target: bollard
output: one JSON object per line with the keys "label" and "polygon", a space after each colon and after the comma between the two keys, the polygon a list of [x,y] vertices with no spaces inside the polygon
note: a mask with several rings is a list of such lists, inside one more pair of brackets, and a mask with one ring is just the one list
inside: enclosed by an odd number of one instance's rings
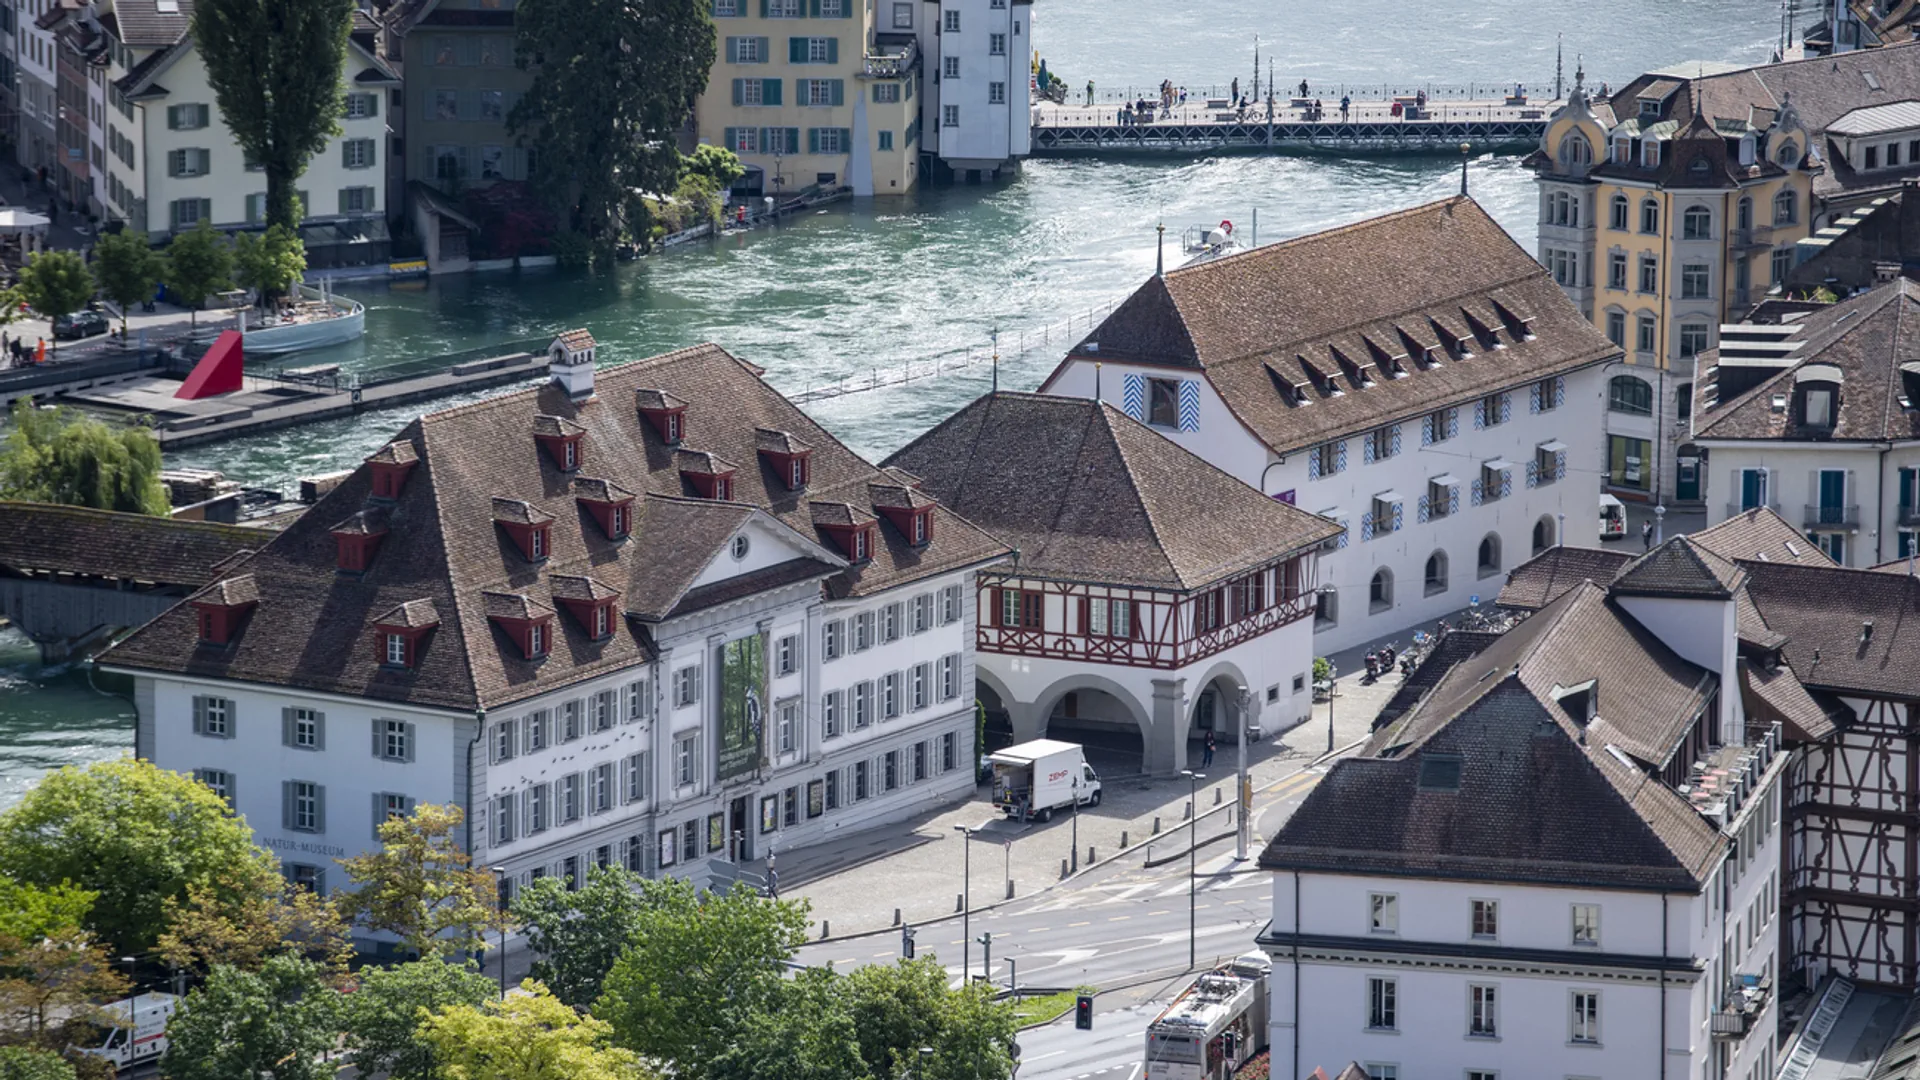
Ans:
{"label": "bollard", "polygon": [[896,907],[893,912],[893,925],[897,926],[901,925],[902,919],[901,909]]}
{"label": "bollard", "polygon": [[1006,899],[1010,900],[1014,898],[1015,892],[1015,884],[1014,880],[1009,878],[1006,883]]}
{"label": "bollard", "polygon": [[1223,789],[1217,787],[1214,792],[1215,796],[1214,805],[1218,806],[1222,803]]}
{"label": "bollard", "polygon": [[1060,875],[1063,880],[1068,877],[1070,873],[1067,859],[1063,857],[1061,864],[1061,873]]}
{"label": "bollard", "polygon": [[1226,824],[1232,825],[1234,820],[1234,806],[1228,806],[1226,814]]}
{"label": "bollard", "polygon": [[830,936],[830,921],[823,919],[822,924],[821,939],[824,940]]}
{"label": "bollard", "polygon": [[1088,849],[1087,860],[1089,867],[1096,862],[1096,849],[1094,845],[1089,845]]}
{"label": "bollard", "polygon": [[1161,831],[1161,821],[1160,817],[1156,815],[1153,820],[1153,834],[1158,835]]}
{"label": "bollard", "polygon": [[1194,810],[1194,804],[1192,800],[1189,800],[1183,804],[1183,820],[1192,818]]}
{"label": "bollard", "polygon": [[1120,840],[1119,847],[1123,850],[1128,847],[1128,831],[1123,830]]}
{"label": "bollard", "polygon": [[960,914],[965,908],[965,899],[964,894],[957,894],[955,912]]}

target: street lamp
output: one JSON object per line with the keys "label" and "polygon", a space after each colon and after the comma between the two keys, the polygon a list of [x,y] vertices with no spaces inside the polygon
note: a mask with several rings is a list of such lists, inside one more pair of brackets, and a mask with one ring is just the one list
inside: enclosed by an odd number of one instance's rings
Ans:
{"label": "street lamp", "polygon": [[1329,660],[1329,722],[1327,748],[1328,753],[1332,753],[1335,747],[1334,720],[1334,707],[1337,694],[1337,665]]}
{"label": "street lamp", "polygon": [[1251,701],[1248,687],[1239,684],[1236,688],[1238,714],[1238,748],[1236,801],[1238,805],[1239,820],[1236,835],[1236,861],[1247,860],[1250,844],[1250,816],[1251,804],[1247,750],[1248,726],[1247,717]]}
{"label": "street lamp", "polygon": [[1197,808],[1197,784],[1206,779],[1205,774],[1183,769],[1183,775],[1190,780],[1190,848],[1189,887],[1190,925],[1190,948],[1189,971],[1195,966],[1197,952],[1196,885],[1198,821]]}
{"label": "street lamp", "polygon": [[970,842],[973,828],[962,824],[957,824],[952,827],[963,836],[963,949],[962,982],[964,988],[970,976]]}
{"label": "street lamp", "polygon": [[506,911],[506,895],[502,887],[508,879],[508,871],[502,866],[490,866],[489,870],[496,875],[496,906],[499,916],[498,926],[500,937],[499,978],[501,999],[504,1000],[508,992],[508,982],[506,952],[507,924]]}
{"label": "street lamp", "polygon": [[[135,980],[136,972],[137,958],[133,956],[122,956],[118,960],[128,966],[129,980],[132,991],[130,1007],[130,1011],[137,1013],[137,1001],[139,994],[138,984]],[[138,1020],[136,1015],[133,1019]]]}

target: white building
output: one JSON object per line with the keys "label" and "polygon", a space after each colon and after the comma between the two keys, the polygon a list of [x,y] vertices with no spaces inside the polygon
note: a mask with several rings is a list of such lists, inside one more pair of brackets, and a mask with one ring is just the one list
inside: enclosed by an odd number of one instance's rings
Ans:
{"label": "white building", "polygon": [[[989,179],[1017,167],[1018,160],[1029,155],[1031,144],[1032,0],[880,0],[890,10],[882,26],[896,30],[915,29],[927,74],[922,82],[921,125],[922,151],[935,157],[957,181]],[[913,21],[915,7],[920,9],[917,26]]]}
{"label": "white building", "polygon": [[168,768],[195,773],[228,796],[296,876],[322,886],[332,860],[373,847],[378,823],[421,802],[450,802],[468,811],[468,850],[514,882],[616,862],[646,873],[703,874],[710,859],[751,860],[958,799],[973,791],[973,574],[1008,554],[998,541],[848,450],[760,379],[759,370],[709,345],[594,371],[594,339],[576,330],[554,342],[551,383],[419,419],[259,554],[104,655],[103,664],[136,677],[139,753]]}
{"label": "white building", "polygon": [[1218,731],[1217,742],[1231,745],[1237,731],[1233,710],[1245,709],[1248,724],[1272,730],[1290,727],[1310,716],[1314,555],[1339,527],[1261,494],[1110,406],[1081,399],[999,392],[980,398],[896,453],[887,463],[920,478],[920,489],[1015,547],[1015,561],[979,576],[978,678],[988,713],[1006,712],[1016,743],[1081,730],[1080,740],[1143,750],[1142,772],[1169,774],[1187,766],[1191,746]]}
{"label": "white building", "polygon": [[1781,830],[1782,725],[1747,715],[1735,629],[1746,570],[1681,537],[1629,565],[1610,586],[1575,583],[1503,636],[1455,635],[1413,685],[1416,702],[1379,731],[1361,756],[1339,762],[1276,836],[1260,863],[1274,874],[1274,918],[1258,939],[1273,959],[1271,1040],[1274,1062],[1361,1061],[1370,1077],[1546,1077],[1773,1077],[1776,1058]]}
{"label": "white building", "polygon": [[54,182],[59,168],[55,129],[59,117],[57,97],[57,55],[53,32],[39,25],[39,19],[55,6],[55,0],[17,0],[13,31],[17,49],[17,91],[20,113],[18,161],[30,170],[47,170],[47,181]]}
{"label": "white building", "polygon": [[1920,551],[1920,371],[1920,284],[1902,278],[1833,306],[1775,325],[1723,326],[1721,344],[1701,357],[1702,402],[1694,420],[1694,440],[1708,453],[1709,520],[1717,522],[1758,507],[1770,507],[1802,527],[1809,538],[1840,564],[1862,568],[1905,558]]}
{"label": "white building", "polygon": [[1507,568],[1561,540],[1561,518],[1582,531],[1593,527],[1602,451],[1602,367],[1620,353],[1579,315],[1544,270],[1470,199],[1459,197],[1154,276],[1068,354],[1041,392],[1104,399],[1239,479],[1278,499],[1341,522],[1347,531],[1320,560],[1315,649],[1322,655],[1371,641],[1462,608],[1475,596],[1490,600]]}

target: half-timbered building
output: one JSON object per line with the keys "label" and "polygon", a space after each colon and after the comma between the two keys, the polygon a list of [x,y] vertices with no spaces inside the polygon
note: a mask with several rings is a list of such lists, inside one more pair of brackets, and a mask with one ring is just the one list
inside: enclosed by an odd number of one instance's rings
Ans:
{"label": "half-timbered building", "polygon": [[1162,773],[1185,768],[1190,746],[1211,730],[1234,731],[1232,710],[1244,708],[1250,724],[1284,728],[1310,712],[1315,557],[1321,545],[1340,534],[1337,525],[1258,492],[1107,404],[1083,399],[997,392],[975,401],[892,456],[887,465],[914,475],[922,491],[1011,544],[1016,558],[980,574],[976,672],[981,700],[1007,713],[1017,741],[1079,728],[1093,742],[1115,739],[1144,748],[1144,771]]}

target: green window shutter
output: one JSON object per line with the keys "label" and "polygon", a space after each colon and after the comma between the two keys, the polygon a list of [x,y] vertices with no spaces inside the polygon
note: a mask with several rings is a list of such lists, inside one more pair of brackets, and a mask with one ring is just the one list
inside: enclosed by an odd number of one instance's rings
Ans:
{"label": "green window shutter", "polygon": [[729,63],[738,63],[740,38],[728,36],[725,40],[725,61]]}
{"label": "green window shutter", "polygon": [[763,81],[762,89],[763,103],[767,105],[776,106],[783,104],[782,99],[782,90],[783,82],[779,79],[767,79]]}
{"label": "green window shutter", "polygon": [[379,116],[381,94],[377,92],[366,94],[367,106],[367,116],[370,118]]}
{"label": "green window shutter", "polygon": [[798,152],[800,128],[794,127],[785,129],[784,145],[788,153]]}
{"label": "green window shutter", "polygon": [[808,0],[808,15],[812,18],[821,18],[821,5],[820,0]]}
{"label": "green window shutter", "polygon": [[838,54],[838,38],[828,38],[827,62],[831,64],[837,64],[839,59]]}
{"label": "green window shutter", "polygon": [[342,140],[341,144],[342,164],[343,167],[351,167],[353,163],[352,160],[352,140]]}
{"label": "green window shutter", "polygon": [[789,37],[789,62],[798,64],[807,62],[807,39],[803,37]]}
{"label": "green window shutter", "polygon": [[808,152],[814,154],[820,153],[820,129],[814,128],[810,128],[807,133],[808,135]]}
{"label": "green window shutter", "polygon": [[839,138],[839,145],[841,152],[850,153],[853,146],[851,135],[852,129],[848,128],[838,128]]}
{"label": "green window shutter", "polygon": [[844,104],[844,79],[829,80],[831,91],[830,103],[834,106],[840,106]]}
{"label": "green window shutter", "polygon": [[769,0],[759,0],[759,17],[763,19],[769,17]]}
{"label": "green window shutter", "polygon": [[760,128],[758,131],[758,147],[761,152],[770,152],[771,146],[772,132],[779,129],[767,128]]}
{"label": "green window shutter", "polygon": [[744,96],[743,88],[745,80],[736,78],[731,81],[732,106],[740,106],[743,104]]}
{"label": "green window shutter", "polygon": [[734,150],[738,145],[736,137],[738,129],[731,127],[723,128],[723,145],[725,149]]}
{"label": "green window shutter", "polygon": [[762,63],[766,63],[770,62],[771,55],[770,50],[770,38],[766,37],[760,37],[755,39],[757,44],[757,50],[758,62]]}

